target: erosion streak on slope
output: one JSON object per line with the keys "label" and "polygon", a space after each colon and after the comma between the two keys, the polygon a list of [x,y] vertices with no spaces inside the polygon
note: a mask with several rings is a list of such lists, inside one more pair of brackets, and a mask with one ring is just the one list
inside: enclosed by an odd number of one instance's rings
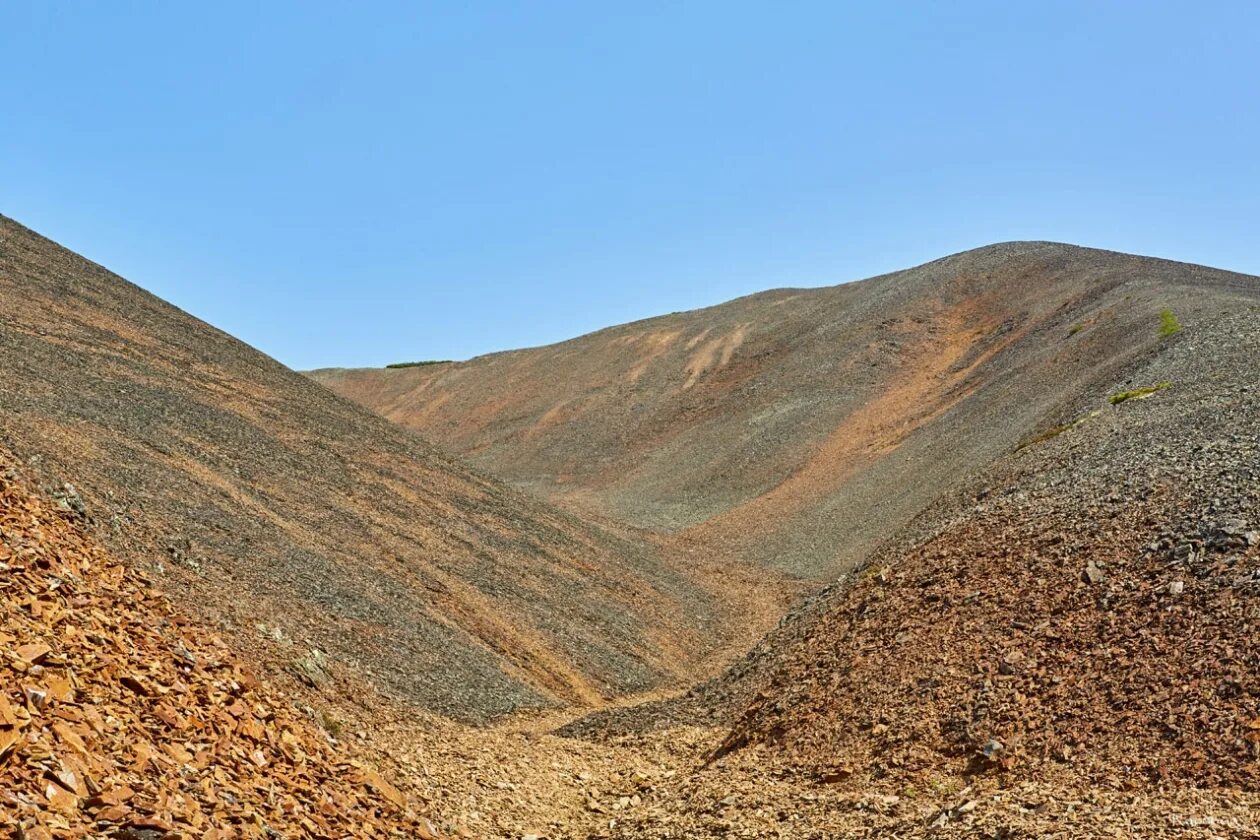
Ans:
{"label": "erosion streak on slope", "polygon": [[[692,388],[700,378],[711,371],[722,369],[729,365],[734,354],[743,343],[747,335],[747,325],[739,324],[730,332],[701,344],[687,361],[685,367],[687,378],[681,387],[685,390]],[[694,341],[707,335],[707,331],[699,336]],[[651,360],[645,360],[640,364],[647,364]]]}
{"label": "erosion streak on slope", "polygon": [[[776,486],[759,496],[681,533],[679,538],[692,546],[730,546],[747,541],[750,534],[800,525],[794,520],[816,500],[838,491],[855,471],[897,448],[912,433],[934,419],[967,394],[954,387],[965,381],[975,368],[1008,344],[1014,335],[985,350],[963,368],[958,365],[975,347],[978,336],[995,325],[984,320],[974,301],[937,311],[931,315],[934,331],[925,338],[906,336],[913,343],[897,358],[895,370],[883,391],[851,413],[809,454],[807,460]],[[755,522],[776,524],[755,527]]]}

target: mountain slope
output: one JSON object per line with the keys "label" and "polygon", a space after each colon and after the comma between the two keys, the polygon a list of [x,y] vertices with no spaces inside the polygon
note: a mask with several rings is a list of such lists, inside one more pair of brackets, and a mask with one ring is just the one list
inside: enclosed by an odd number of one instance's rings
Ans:
{"label": "mountain slope", "polygon": [[1252,785],[1260,771],[1260,693],[1253,676],[1260,664],[1260,645],[1249,628],[1260,618],[1260,287],[1248,301],[1166,340],[1158,352],[1134,365],[1107,390],[1083,397],[1075,409],[1082,421],[1029,444],[981,474],[969,491],[923,516],[918,539],[884,549],[865,572],[833,588],[769,656],[773,671],[724,746],[726,752],[766,738],[810,762],[844,753],[855,766],[968,765],[990,740],[1004,745],[998,759],[1014,766],[1059,761],[1102,775],[1122,767],[1151,781],[1190,777],[1197,783]]}
{"label": "mountain slope", "polygon": [[575,507],[675,535],[675,543],[696,554],[738,558],[823,580],[861,560],[913,516],[1062,413],[1063,405],[1159,344],[1160,311],[1170,309],[1185,323],[1227,309],[1252,279],[1212,269],[1051,243],[1025,242],[989,246],[885,276],[831,288],[775,290],[714,307],[627,324],[547,347],[494,354],[464,362],[402,369],[313,371],[314,379],[470,459],[493,473]]}
{"label": "mountain slope", "polygon": [[1180,329],[1113,366],[1082,392],[1068,395],[1054,418],[891,535],[862,568],[845,575],[800,607],[728,672],[675,701],[608,712],[567,727],[567,734],[670,732],[706,725],[713,739],[691,770],[657,791],[649,806],[618,822],[614,837],[841,836],[1254,836],[1260,829],[1255,792],[1260,773],[1260,642],[1255,631],[1260,615],[1260,278],[1239,278],[1228,286],[1201,274],[1200,303]]}
{"label": "mountain slope", "polygon": [[255,679],[210,632],[186,620],[137,573],[101,549],[81,527],[81,517],[30,491],[6,453],[0,451],[0,674],[0,826],[7,835],[26,838],[195,836],[199,837],[400,835],[434,838],[432,823],[413,812],[409,798]]}
{"label": "mountain slope", "polygon": [[4,217],[0,219],[0,437],[72,506],[83,507],[110,546],[130,559],[148,563],[182,604],[219,623],[239,644],[318,683],[345,668],[391,694],[442,712],[478,720],[519,708],[645,689],[685,669],[722,639],[720,601],[633,534],[590,523],[469,470],[413,435],[328,392],[263,355]]}

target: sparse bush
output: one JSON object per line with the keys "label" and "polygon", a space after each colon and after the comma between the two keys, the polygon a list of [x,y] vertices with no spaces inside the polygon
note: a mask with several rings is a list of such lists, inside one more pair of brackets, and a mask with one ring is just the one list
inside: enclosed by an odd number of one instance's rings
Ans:
{"label": "sparse bush", "polygon": [[452,360],[424,360],[420,361],[414,361],[388,364],[384,367],[388,369],[398,369],[450,363]]}
{"label": "sparse bush", "polygon": [[1068,335],[1070,337],[1075,335],[1084,330],[1085,326],[1083,323],[1077,323],[1070,328]]}
{"label": "sparse bush", "polygon": [[864,582],[876,578],[882,578],[888,567],[880,564],[872,564],[862,568],[858,576],[860,582]]}
{"label": "sparse bush", "polygon": [[1017,451],[1032,445],[1050,440],[1100,414],[1100,410],[1095,410],[1076,418],[1070,422],[1058,425],[1026,437],[1017,446]]}
{"label": "sparse bush", "polygon": [[1126,401],[1144,399],[1149,397],[1158,392],[1170,387],[1171,383],[1167,382],[1162,382],[1154,385],[1114,394],[1109,397],[1109,402],[1113,405],[1117,405]]}
{"label": "sparse bush", "polygon": [[1075,424],[1071,423],[1067,423],[1054,426],[1041,432],[1036,433],[1025,438],[1018,444],[1017,449],[1022,449],[1054,438],[1071,428]]}
{"label": "sparse bush", "polygon": [[1179,321],[1173,312],[1170,309],[1166,308],[1161,311],[1160,316],[1161,323],[1159,333],[1161,337],[1168,337],[1180,332],[1182,328]]}

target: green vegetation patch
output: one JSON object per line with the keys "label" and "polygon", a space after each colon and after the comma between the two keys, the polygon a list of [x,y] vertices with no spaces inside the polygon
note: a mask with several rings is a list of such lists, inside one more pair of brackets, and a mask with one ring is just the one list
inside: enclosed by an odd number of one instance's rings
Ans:
{"label": "green vegetation patch", "polygon": [[1068,423],[1060,424],[1025,438],[1017,445],[1017,450],[1050,440],[1100,414],[1101,410],[1094,410],[1078,417]]}
{"label": "green vegetation patch", "polygon": [[1109,401],[1113,406],[1131,400],[1135,400],[1146,399],[1158,392],[1170,388],[1171,382],[1162,382],[1154,385],[1114,394],[1109,397]]}
{"label": "green vegetation patch", "polygon": [[1160,312],[1160,328],[1159,333],[1161,337],[1168,337],[1176,334],[1181,331],[1182,327],[1179,321],[1173,312],[1170,309],[1166,308]]}
{"label": "green vegetation patch", "polygon": [[1083,323],[1077,323],[1071,327],[1068,333],[1069,337],[1077,334],[1086,328]]}
{"label": "green vegetation patch", "polygon": [[386,369],[398,369],[451,363],[451,360],[425,360],[421,361],[416,361],[395,363],[386,365]]}

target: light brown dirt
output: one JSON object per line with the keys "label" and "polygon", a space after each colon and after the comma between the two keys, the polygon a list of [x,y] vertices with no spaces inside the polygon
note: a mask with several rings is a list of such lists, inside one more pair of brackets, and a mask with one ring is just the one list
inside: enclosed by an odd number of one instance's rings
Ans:
{"label": "light brown dirt", "polygon": [[[383,836],[390,830],[483,837],[1258,837],[1257,565],[1260,561],[1259,284],[1225,272],[1044,243],[1006,243],[838,289],[774,291],[711,309],[622,326],[556,346],[395,372],[319,372],[318,377],[521,485],[571,505],[567,512],[505,487],[6,220],[1,221],[0,359],[12,375],[0,389],[4,436],[68,508],[54,539],[88,528],[228,632],[233,647],[270,669],[269,678],[242,712],[225,694],[193,693],[177,715],[141,700],[119,706],[121,679],[94,695],[134,740],[192,772],[158,759],[141,779],[119,731],[90,745],[105,775],[130,774],[139,816],[111,812],[103,828],[203,837],[216,819],[248,837],[266,829],[215,800],[214,767],[254,787],[234,800],[298,836]],[[114,592],[169,619],[174,629],[129,620],[110,635],[143,686],[188,682],[173,637],[223,649],[140,581]],[[85,835],[62,791],[95,809],[39,750],[0,768],[24,789],[8,802],[27,823],[63,819],[68,836]],[[314,830],[301,821],[328,793],[357,826]],[[58,616],[26,599],[0,628],[5,634]],[[763,635],[810,580],[834,581]],[[1160,309],[1174,307],[1186,329],[1167,338],[1157,331]],[[1112,403],[1113,393],[1159,384],[1146,398]],[[257,741],[263,760],[233,745],[232,737]],[[197,749],[171,744],[183,721]],[[32,597],[60,605],[65,583]],[[313,646],[335,654],[323,673]],[[62,486],[82,482],[86,504]],[[486,722],[471,727],[434,711]]]}

